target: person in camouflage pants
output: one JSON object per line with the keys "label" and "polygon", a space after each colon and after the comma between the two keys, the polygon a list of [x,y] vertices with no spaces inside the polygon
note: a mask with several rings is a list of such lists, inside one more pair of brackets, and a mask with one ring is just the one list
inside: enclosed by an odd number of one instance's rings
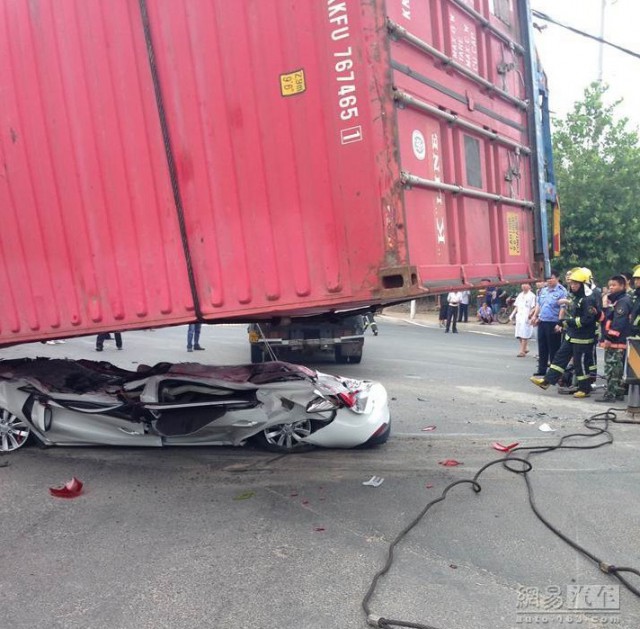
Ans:
{"label": "person in camouflage pants", "polygon": [[625,389],[622,383],[624,364],[624,350],[618,349],[605,349],[605,377],[607,381],[605,394],[603,396],[602,401],[621,401],[624,397]]}
{"label": "person in camouflage pants", "polygon": [[622,383],[623,375],[624,355],[626,348],[626,341],[632,330],[631,322],[632,302],[626,291],[626,280],[621,274],[609,278],[608,306],[604,315],[603,338],[601,345],[605,351],[605,375],[607,382],[606,390],[602,398],[595,400],[599,402],[610,403],[624,399],[624,387]]}

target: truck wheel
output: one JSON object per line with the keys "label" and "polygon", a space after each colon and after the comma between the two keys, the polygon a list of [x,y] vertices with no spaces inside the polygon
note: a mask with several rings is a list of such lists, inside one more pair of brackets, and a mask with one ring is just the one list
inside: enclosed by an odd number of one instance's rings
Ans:
{"label": "truck wheel", "polygon": [[251,350],[251,363],[255,364],[264,362],[264,357],[263,352],[260,346],[256,344],[251,344],[250,348]]}
{"label": "truck wheel", "polygon": [[345,364],[349,361],[348,360],[349,357],[342,354],[342,350],[341,346],[337,345],[335,347],[335,360],[337,364]]}
{"label": "truck wheel", "polygon": [[356,354],[352,354],[349,358],[349,362],[354,364],[358,364],[361,363],[362,357],[362,350],[361,350]]}

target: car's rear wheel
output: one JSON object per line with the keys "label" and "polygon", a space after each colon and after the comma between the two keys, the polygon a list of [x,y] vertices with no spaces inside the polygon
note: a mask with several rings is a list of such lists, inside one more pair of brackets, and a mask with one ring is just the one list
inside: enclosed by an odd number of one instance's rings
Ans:
{"label": "car's rear wheel", "polygon": [[0,409],[0,452],[5,453],[13,452],[23,446],[28,440],[31,432],[29,426],[22,420],[5,409]]}
{"label": "car's rear wheel", "polygon": [[312,433],[312,424],[310,419],[305,419],[294,422],[273,425],[257,434],[255,438],[258,444],[263,448],[272,452],[287,453],[295,453],[308,451],[314,448],[314,446],[302,441]]}

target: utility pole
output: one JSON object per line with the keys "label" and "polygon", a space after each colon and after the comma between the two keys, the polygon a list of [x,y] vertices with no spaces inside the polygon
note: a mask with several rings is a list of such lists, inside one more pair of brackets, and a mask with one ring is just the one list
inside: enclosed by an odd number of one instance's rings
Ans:
{"label": "utility pole", "polygon": [[[598,82],[602,84],[603,78],[603,59],[604,45],[602,40],[599,43],[598,72]],[[605,16],[606,0],[601,0],[600,25],[600,39],[603,40],[604,38],[605,20]]]}

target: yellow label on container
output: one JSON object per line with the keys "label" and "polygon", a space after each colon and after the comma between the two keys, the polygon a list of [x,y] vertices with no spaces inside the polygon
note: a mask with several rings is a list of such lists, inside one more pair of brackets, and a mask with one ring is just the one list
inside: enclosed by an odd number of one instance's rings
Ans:
{"label": "yellow label on container", "polygon": [[510,256],[517,256],[521,255],[520,230],[520,217],[518,213],[512,212],[507,212],[506,217],[507,222],[508,244],[508,251]]}
{"label": "yellow label on container", "polygon": [[280,83],[281,95],[285,97],[295,95],[304,92],[306,89],[304,70],[301,69],[290,73],[280,75]]}

